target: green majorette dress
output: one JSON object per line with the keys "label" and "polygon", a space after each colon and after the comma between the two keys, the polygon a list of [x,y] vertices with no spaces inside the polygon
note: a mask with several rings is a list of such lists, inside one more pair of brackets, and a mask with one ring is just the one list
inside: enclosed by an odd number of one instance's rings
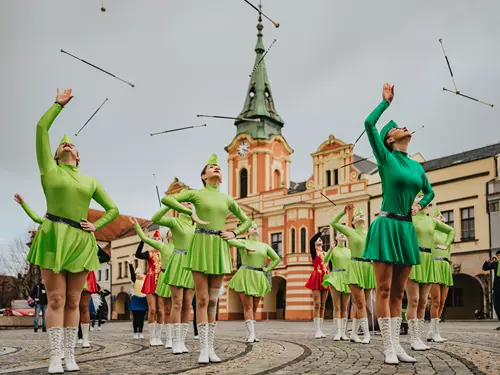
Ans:
{"label": "green majorette dress", "polygon": [[[251,221],[232,197],[219,191],[219,187],[207,184],[204,189],[187,191],[174,195],[166,196],[161,200],[164,205],[181,213],[191,216],[192,210],[184,206],[179,202],[191,202],[194,206],[200,220],[210,223],[206,225],[201,225],[197,223],[193,240],[182,265],[189,270],[210,274],[219,275],[232,273],[232,262],[228,243],[219,234],[225,230],[226,219],[229,212],[233,213],[242,223],[232,231],[237,237],[244,232],[252,225]],[[206,165],[218,165],[216,155],[212,155]]]}
{"label": "green majorette dress", "polygon": [[[155,249],[159,251],[161,260],[161,272],[156,283],[156,287],[155,294],[161,297],[167,298],[171,298],[171,291],[169,285],[164,281],[167,277],[166,268],[172,256],[174,249],[173,243],[165,243],[161,241],[154,240],[148,237],[142,230],[137,222],[134,226],[137,233],[142,241]],[[154,270],[150,270],[151,258],[148,262],[148,274],[155,271]],[[148,278],[149,274],[145,277]]]}
{"label": "green majorette dress", "polygon": [[[456,235],[456,231],[450,227],[453,231],[453,237],[450,243],[449,237],[445,232],[437,230],[434,232],[432,252],[432,255],[434,259],[434,283],[449,286],[454,286],[452,271],[450,263],[451,256],[451,244],[454,240]],[[440,215],[440,211],[436,209],[433,216],[436,218]],[[447,246],[447,250],[443,250],[436,247],[438,245]],[[450,245],[447,245],[449,241]]]}
{"label": "green majorette dress", "polygon": [[[353,284],[362,289],[374,289],[376,286],[376,282],[373,265],[371,261],[363,258],[363,251],[365,244],[367,234],[367,230],[364,228],[354,228],[338,223],[346,213],[343,209],[340,213],[333,218],[330,224],[333,228],[346,236],[349,242],[349,246],[351,255],[351,259],[349,264],[346,284]],[[363,212],[357,209],[358,214]]]}
{"label": "green majorette dress", "polygon": [[324,274],[323,287],[329,287],[330,285],[339,292],[348,294],[351,293],[348,284],[348,275],[351,258],[351,253],[350,249],[343,245],[338,245],[335,247],[329,249],[323,261],[326,264],[332,261],[332,269],[329,275]]}
{"label": "green majorette dress", "polygon": [[[279,255],[268,245],[259,241],[250,239],[246,240],[238,240],[234,239],[228,241],[229,246],[237,247],[240,251],[242,264],[236,273],[229,282],[228,287],[238,292],[251,296],[258,297],[264,297],[271,289],[266,273],[272,271],[281,261]],[[268,256],[273,262],[266,267],[265,271],[262,269]]]}
{"label": "green majorette dress", "polygon": [[411,209],[418,192],[422,190],[424,195],[420,203],[421,207],[426,207],[433,199],[434,193],[425,173],[419,162],[410,159],[407,153],[395,150],[391,152],[384,146],[384,140],[391,129],[398,126],[393,120],[386,124],[379,135],[376,128],[376,124],[381,115],[389,106],[389,101],[383,100],[381,104],[371,113],[365,121],[365,129],[374,154],[376,158],[382,185],[383,200],[380,214],[371,224],[367,235],[363,257],[370,260],[409,265],[415,265],[420,263],[420,254],[417,238],[411,217]]}
{"label": "green majorette dress", "polygon": [[428,284],[437,283],[436,278],[435,263],[433,253],[435,232],[443,232],[447,237],[442,245],[449,247],[453,241],[455,234],[455,230],[449,226],[434,218],[430,217],[425,213],[421,211],[416,215],[412,219],[417,236],[420,253],[421,263],[412,267],[411,272],[408,279],[421,284]]}
{"label": "green majorette dress", "polygon": [[[92,198],[106,210],[105,214],[94,223],[96,230],[100,229],[111,222],[119,213],[118,209],[101,185],[95,178],[79,173],[78,168],[70,165],[56,163],[51,152],[48,132],[53,122],[62,109],[61,105],[55,104],[50,107],[37,124],[36,137],[36,151],[38,164],[41,176],[41,181],[46,199],[47,211],[46,218],[40,226],[35,237],[27,258],[29,262],[51,270],[55,273],[65,271],[76,273],[86,270],[95,270],[99,268],[99,262],[96,249],[97,244],[93,233],[81,229],[80,224],[82,218],[87,218],[90,203]],[[72,144],[71,140],[65,135],[60,144],[68,143]]]}
{"label": "green majorette dress", "polygon": [[155,214],[152,218],[153,222],[171,229],[172,235],[172,240],[174,249],[171,257],[165,269],[165,274],[164,283],[181,288],[195,289],[192,273],[183,267],[183,261],[186,256],[188,250],[194,235],[194,226],[190,217],[182,214],[177,218],[173,217],[165,217],[164,215],[169,211],[169,207],[164,207]]}

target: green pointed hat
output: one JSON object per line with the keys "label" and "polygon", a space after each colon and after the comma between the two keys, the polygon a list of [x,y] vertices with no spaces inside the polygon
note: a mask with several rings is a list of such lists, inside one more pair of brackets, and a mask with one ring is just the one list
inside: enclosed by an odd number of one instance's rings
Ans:
{"label": "green pointed hat", "polygon": [[392,120],[391,120],[383,127],[380,133],[380,137],[382,141],[384,144],[385,146],[385,139],[387,136],[387,135],[391,129],[396,128],[398,127],[397,123]]}
{"label": "green pointed hat", "polygon": [[216,154],[212,154],[208,160],[206,164],[207,165],[219,165],[217,156]]}
{"label": "green pointed hat", "polygon": [[362,215],[363,214],[363,210],[362,209],[358,207],[359,208],[356,208],[353,214],[353,217],[358,215]]}
{"label": "green pointed hat", "polygon": [[433,217],[436,218],[440,216],[441,214],[440,210],[438,210],[440,209],[436,207],[433,212]]}
{"label": "green pointed hat", "polygon": [[67,143],[69,144],[73,144],[73,143],[67,134],[65,134],[61,140],[59,144],[59,145]]}
{"label": "green pointed hat", "polygon": [[424,195],[423,191],[422,190],[418,192],[420,193],[417,194],[417,197],[423,197]]}

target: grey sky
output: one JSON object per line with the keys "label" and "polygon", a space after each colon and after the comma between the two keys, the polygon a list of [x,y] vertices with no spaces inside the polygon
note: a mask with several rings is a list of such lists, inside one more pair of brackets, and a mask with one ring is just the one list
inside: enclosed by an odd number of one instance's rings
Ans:
{"label": "grey sky", "polygon": [[[106,0],[107,13],[100,12],[100,1],[33,1],[2,1],[0,5],[1,96],[2,134],[0,141],[0,243],[5,243],[25,233],[31,222],[12,198],[18,191],[39,214],[46,212],[35,155],[35,124],[54,100],[56,88],[72,87],[75,97],[55,122],[50,132],[53,148],[65,132],[71,135],[81,154],[81,172],[94,176],[102,183],[123,213],[149,218],[158,207],[152,173],[156,173],[160,191],[164,192],[175,176],[193,187],[199,187],[199,172],[210,154],[216,151],[226,167],[224,148],[236,134],[232,122],[206,120],[210,127],[150,138],[150,132],[203,123],[195,114],[204,113],[234,116],[241,111],[255,55],[257,13],[241,0],[158,0],[154,1]],[[292,158],[292,181],[306,180],[312,173],[311,153],[332,133],[346,142],[353,142],[362,130],[364,117],[380,102],[382,85],[386,81],[395,84],[396,100],[381,121],[393,120],[412,129],[425,125],[412,142],[411,152],[420,152],[428,159],[500,141],[499,113],[500,5],[499,1],[402,1],[264,0],[264,11],[282,24],[278,30],[265,20],[264,41],[267,48],[275,37],[278,41],[265,59],[277,109],[286,122],[282,133],[295,152]],[[444,40],[459,89],[465,93],[496,104],[494,109],[441,91],[442,86],[453,88],[438,40],[441,36]],[[136,84],[134,89],[59,52],[62,48]],[[73,135],[107,96],[108,102],[78,137]],[[372,154],[364,137],[355,149],[356,153],[365,156]]]}

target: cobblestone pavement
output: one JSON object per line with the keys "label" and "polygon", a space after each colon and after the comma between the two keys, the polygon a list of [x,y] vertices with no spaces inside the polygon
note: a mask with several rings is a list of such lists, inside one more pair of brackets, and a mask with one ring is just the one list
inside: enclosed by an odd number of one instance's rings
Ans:
{"label": "cobblestone pavement", "polygon": [[[197,365],[197,352],[198,342],[189,337],[187,345],[191,352],[185,355],[175,356],[163,347],[150,348],[147,340],[133,340],[130,333],[131,323],[106,323],[101,332],[91,332],[92,349],[77,349],[77,360],[81,368],[80,374],[245,374],[433,374],[445,375],[450,374],[500,374],[500,331],[495,331],[498,322],[447,322],[442,325],[442,335],[450,340],[444,344],[431,344],[432,349],[425,352],[411,352],[419,361],[415,364],[403,364],[391,366],[383,364],[381,335],[375,335],[369,345],[355,344],[344,342],[334,342],[330,333],[333,324],[326,322],[324,328],[327,339],[314,339],[313,322],[289,322],[277,321],[257,322],[257,333],[262,341],[254,344],[245,344],[246,329],[243,322],[219,322],[216,339],[216,351],[223,361],[221,364]],[[0,331],[0,374],[46,374],[48,360],[47,334],[26,329]],[[403,346],[408,349],[407,338],[402,336]]]}

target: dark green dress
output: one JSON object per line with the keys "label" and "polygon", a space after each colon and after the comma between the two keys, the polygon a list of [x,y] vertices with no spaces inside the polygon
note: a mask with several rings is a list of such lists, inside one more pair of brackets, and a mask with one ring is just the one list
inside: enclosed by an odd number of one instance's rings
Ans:
{"label": "dark green dress", "polygon": [[[419,204],[423,207],[427,206],[434,197],[434,193],[421,164],[409,158],[407,153],[398,151],[389,151],[384,145],[383,141],[377,131],[376,124],[381,115],[389,106],[389,102],[385,100],[365,119],[365,129],[377,163],[382,185],[382,202],[381,211],[402,215],[411,216],[411,209],[416,196],[422,190],[424,195]],[[412,221],[402,221],[390,218],[378,216],[370,226],[366,240],[363,257],[370,260],[409,265],[420,264],[420,256],[418,242],[415,230]]]}

